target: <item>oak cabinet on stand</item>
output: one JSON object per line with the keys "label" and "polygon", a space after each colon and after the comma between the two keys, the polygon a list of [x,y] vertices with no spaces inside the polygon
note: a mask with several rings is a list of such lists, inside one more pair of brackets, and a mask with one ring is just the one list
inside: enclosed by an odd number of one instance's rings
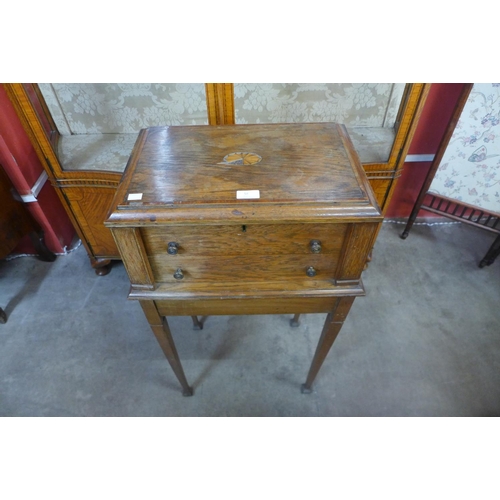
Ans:
{"label": "oak cabinet on stand", "polygon": [[148,321],[186,395],[192,394],[171,336],[166,316],[192,315],[195,327],[201,328],[197,315],[268,314],[291,314],[295,325],[301,313],[328,313],[320,340],[302,391],[311,392],[312,384],[356,297],[364,294],[361,276],[383,216],[344,125],[332,123],[284,124],[173,127],[155,127],[141,130],[105,224],[111,231],[131,281],[130,299],[139,300]]}

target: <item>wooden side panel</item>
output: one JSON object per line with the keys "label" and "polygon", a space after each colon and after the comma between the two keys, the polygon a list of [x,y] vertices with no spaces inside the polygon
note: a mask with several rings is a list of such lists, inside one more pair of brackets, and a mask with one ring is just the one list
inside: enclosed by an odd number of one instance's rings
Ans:
{"label": "wooden side panel", "polygon": [[378,204],[382,207],[387,197],[388,192],[392,182],[392,178],[386,179],[377,179],[369,178],[369,182],[371,186]]}
{"label": "wooden side panel", "polygon": [[95,187],[84,186],[80,187],[70,187],[61,189],[71,206],[74,215],[80,227],[87,242],[90,246],[95,257],[104,258],[120,259],[119,253],[111,233],[109,229],[104,226],[104,220],[105,220],[116,190],[115,188]]}
{"label": "wooden side panel", "polygon": [[142,287],[150,289],[154,289],[154,280],[152,271],[146,257],[144,246],[139,229],[135,228],[115,228],[111,231],[123,258],[124,264],[132,284],[136,287]]}
{"label": "wooden side panel", "polygon": [[368,224],[352,224],[347,237],[346,236],[345,244],[337,272],[337,284],[343,281],[358,280],[366,264],[367,257],[374,243],[375,238],[380,225],[379,223],[372,223]]}
{"label": "wooden side panel", "polygon": [[206,315],[277,314],[291,314],[314,313],[329,312],[333,310],[338,299],[337,297],[314,298],[302,298],[295,298],[251,299],[253,300],[230,299],[225,300],[215,299],[211,300],[207,299],[201,301],[193,300],[154,301],[161,316]]}

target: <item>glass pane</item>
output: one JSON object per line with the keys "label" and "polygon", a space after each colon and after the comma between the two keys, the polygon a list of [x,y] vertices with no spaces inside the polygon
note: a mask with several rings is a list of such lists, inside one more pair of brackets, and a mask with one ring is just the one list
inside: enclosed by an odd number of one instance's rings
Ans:
{"label": "glass pane", "polygon": [[371,83],[358,84],[354,83],[317,83],[313,84],[281,83],[258,84],[238,83],[234,85],[236,123],[338,122],[346,125],[362,162],[367,163],[384,162],[388,160],[395,134],[394,127],[404,90],[405,84]]}
{"label": "glass pane", "polygon": [[207,106],[204,84],[192,83],[84,83],[55,83],[51,84],[38,84],[61,136],[58,145],[58,156],[63,170],[92,170],[122,172],[134,145],[138,133],[141,129],[155,126],[178,125],[208,125]]}

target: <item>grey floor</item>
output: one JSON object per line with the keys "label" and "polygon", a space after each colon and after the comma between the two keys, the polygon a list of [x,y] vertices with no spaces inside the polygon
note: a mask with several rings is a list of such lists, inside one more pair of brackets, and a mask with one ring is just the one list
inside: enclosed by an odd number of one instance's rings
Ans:
{"label": "grey floor", "polygon": [[363,276],[368,295],[357,300],[316,381],[312,395],[301,395],[299,388],[306,375],[325,315],[304,315],[300,328],[289,328],[289,316],[264,316],[204,317],[204,331],[193,331],[190,317],[168,318],[186,374],[196,394],[185,399],[137,303],[126,300],[129,280],[121,263],[117,263],[107,277],[97,277],[90,267],[83,246],[50,264],[29,256],[0,263],[0,305],[8,313],[8,322],[0,325],[0,416],[500,416],[500,261],[480,270],[477,265],[495,236],[463,224],[415,226],[406,242],[398,237],[404,226],[386,222],[377,241],[372,262]]}

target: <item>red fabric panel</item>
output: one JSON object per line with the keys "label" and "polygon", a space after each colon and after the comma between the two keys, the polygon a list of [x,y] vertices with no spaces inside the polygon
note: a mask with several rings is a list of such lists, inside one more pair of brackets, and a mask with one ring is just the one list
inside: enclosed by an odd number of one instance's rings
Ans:
{"label": "red fabric panel", "polygon": [[[31,143],[23,128],[12,104],[8,98],[4,88],[0,84],[0,162],[18,192],[22,195],[31,194],[31,189],[42,173],[43,168]],[[30,211],[45,233],[45,240],[48,248],[55,253],[62,253],[65,246],[69,246],[73,238],[75,231],[54,189],[47,180],[39,195],[37,202],[27,203],[26,207]],[[18,253],[36,253],[28,238],[14,251]]]}
{"label": "red fabric panel", "polygon": [[[464,83],[434,83],[431,87],[409,150],[409,154],[435,154],[441,141],[464,86]],[[402,175],[398,181],[386,214],[387,218],[404,218],[409,217],[431,164],[430,162],[405,163]],[[421,211],[418,217],[441,217],[433,213]]]}

